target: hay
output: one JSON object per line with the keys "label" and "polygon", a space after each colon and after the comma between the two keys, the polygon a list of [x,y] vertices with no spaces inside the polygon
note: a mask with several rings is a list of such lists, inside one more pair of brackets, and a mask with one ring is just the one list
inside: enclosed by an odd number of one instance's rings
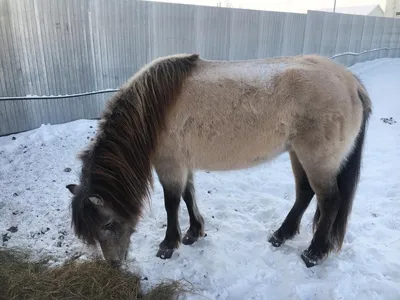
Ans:
{"label": "hay", "polygon": [[183,285],[178,282],[164,282],[157,286],[146,294],[143,293],[141,289],[140,278],[136,275],[111,267],[102,260],[83,262],[71,261],[66,263],[59,267],[49,268],[46,264],[46,260],[35,262],[30,261],[27,254],[19,251],[4,249],[0,249],[0,299],[30,299],[34,300],[39,299],[43,300],[58,299],[97,299],[156,300],[160,299],[167,300],[175,300],[184,292]]}

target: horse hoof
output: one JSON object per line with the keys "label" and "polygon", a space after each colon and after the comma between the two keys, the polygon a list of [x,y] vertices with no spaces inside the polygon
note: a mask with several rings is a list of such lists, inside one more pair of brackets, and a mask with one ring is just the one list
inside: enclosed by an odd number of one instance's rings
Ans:
{"label": "horse hoof", "polygon": [[156,257],[158,257],[162,259],[167,259],[171,258],[174,251],[174,249],[159,249],[156,255]]}
{"label": "horse hoof", "polygon": [[269,242],[275,247],[279,247],[283,244],[284,240],[281,239],[276,236],[275,233],[269,238],[268,242]]}
{"label": "horse hoof", "polygon": [[315,267],[314,266],[318,264],[318,259],[315,255],[311,254],[310,253],[308,250],[304,250],[301,255],[301,257],[307,268]]}
{"label": "horse hoof", "polygon": [[191,245],[199,239],[199,237],[196,237],[189,234],[187,234],[183,237],[182,242],[185,245]]}

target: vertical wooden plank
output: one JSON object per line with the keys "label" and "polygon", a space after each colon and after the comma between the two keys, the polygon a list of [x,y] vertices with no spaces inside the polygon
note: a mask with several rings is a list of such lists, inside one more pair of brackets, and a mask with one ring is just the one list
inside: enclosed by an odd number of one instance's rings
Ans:
{"label": "vertical wooden plank", "polygon": [[227,8],[217,7],[216,8],[210,7],[196,7],[196,49],[201,56],[207,59],[218,60],[223,60],[228,59],[229,55],[231,14],[231,10]]}
{"label": "vertical wooden plank", "polygon": [[339,23],[340,19],[340,14],[329,13],[325,13],[321,39],[320,54],[324,56],[330,57],[335,54],[336,43],[338,34]]}
{"label": "vertical wooden plank", "polygon": [[[400,57],[400,34],[397,34],[397,43],[396,45],[397,49],[395,50],[396,52],[395,57]],[[393,34],[399,33],[400,31],[400,19],[395,19],[395,33]],[[395,37],[393,40],[394,42],[396,39]]]}
{"label": "vertical wooden plank", "polygon": [[[375,23],[374,30],[372,34],[371,44],[370,49],[375,49],[380,48],[382,41],[384,31],[385,19],[385,18],[380,17],[376,17]],[[379,51],[374,51],[369,54],[369,56],[368,60],[373,60],[377,58],[379,58]]]}
{"label": "vertical wooden plank", "polygon": [[283,32],[282,51],[281,55],[284,56],[295,55],[299,55],[303,53],[303,49],[305,37],[305,31],[307,18],[306,14],[285,13],[285,20]]}
{"label": "vertical wooden plank", "polygon": [[195,32],[195,15],[194,11],[195,7],[191,5],[168,4],[164,3],[152,2],[151,5],[152,32],[153,36],[152,42],[154,47],[150,59],[151,60],[161,56],[169,55],[177,53],[188,53],[195,52],[195,37],[193,33]]}
{"label": "vertical wooden plank", "polygon": [[[366,16],[365,17],[363,32],[361,42],[360,52],[371,49],[372,42],[374,29],[375,25],[376,17],[372,17]],[[370,56],[369,57],[369,53],[367,53],[361,55],[357,57],[357,62],[363,62],[368,60]]]}
{"label": "vertical wooden plank", "polygon": [[[339,14],[339,21],[336,41],[336,45],[334,49],[334,54],[344,53],[350,51],[351,42],[350,44],[350,42],[352,29],[353,17],[352,15],[344,14]],[[347,65],[347,61],[348,57],[346,56],[336,57],[335,61],[342,64]]]}
{"label": "vertical wooden plank", "polygon": [[6,102],[4,101],[0,101],[0,136],[3,135],[5,135],[11,133],[13,129],[10,123],[11,121],[10,117],[8,114],[8,110],[6,106]]}
{"label": "vertical wooden plank", "polygon": [[392,28],[390,34],[389,43],[388,47],[393,49],[389,50],[387,56],[388,54],[388,57],[392,58],[396,57],[396,49],[393,48],[396,48],[397,46],[397,42],[400,38],[400,26],[395,26],[397,25],[396,20],[395,18],[390,18],[392,21]]}
{"label": "vertical wooden plank", "polygon": [[[352,21],[350,37],[348,51],[351,52],[357,53],[361,52],[361,46],[364,27],[365,17],[363,16],[353,16]],[[346,66],[350,66],[354,64],[358,61],[358,57],[356,56],[347,56]]]}
{"label": "vertical wooden plank", "polygon": [[283,34],[285,22],[285,13],[277,12],[262,12],[260,15],[260,21],[259,19],[260,27],[258,41],[258,49],[257,54],[255,58],[273,57],[280,56],[282,52],[284,35]]}
{"label": "vertical wooden plank", "polygon": [[[380,46],[378,47],[382,48],[386,47],[390,47],[390,42],[393,30],[394,20],[396,19],[392,18],[384,18],[383,33]],[[377,58],[389,57],[389,51],[387,50],[382,50],[378,52],[378,54]]]}
{"label": "vertical wooden plank", "polygon": [[232,14],[230,26],[230,37],[229,56],[229,60],[236,60],[253,59],[257,57],[259,44],[260,30],[260,20],[261,12],[257,11],[247,11],[239,9],[232,9]]}
{"label": "vertical wooden plank", "polygon": [[323,32],[325,17],[325,13],[318,11],[308,11],[306,21],[306,25],[304,38],[303,51],[304,54],[320,54],[321,47],[321,43]]}

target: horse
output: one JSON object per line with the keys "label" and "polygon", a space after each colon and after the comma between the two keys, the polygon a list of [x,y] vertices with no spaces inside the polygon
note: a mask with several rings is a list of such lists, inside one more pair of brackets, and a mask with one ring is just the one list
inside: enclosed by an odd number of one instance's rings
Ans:
{"label": "horse", "polygon": [[[78,153],[82,166],[78,184],[70,184],[66,186],[71,193],[72,225],[76,236],[89,246],[99,243],[104,259],[112,264],[119,265],[125,261],[131,238],[154,186],[153,169],[162,185],[167,221],[166,233],[155,256],[168,260],[181,243],[190,245],[205,236],[204,221],[196,202],[194,182],[195,170],[225,171],[249,168],[271,161],[282,153],[289,153],[294,178],[296,195],[294,204],[279,228],[266,238],[276,248],[299,233],[299,223],[312,198],[316,195],[317,205],[313,220],[313,237],[309,246],[299,255],[309,269],[328,257],[331,252],[341,250],[355,193],[359,182],[364,141],[369,117],[372,113],[372,104],[367,91],[360,79],[343,66],[328,58],[316,55],[305,55],[236,61],[205,60],[196,54],[176,54],[158,58],[145,65],[128,80],[109,100],[102,114],[94,141]],[[189,216],[189,227],[182,239],[178,216],[181,197],[185,202]]]}

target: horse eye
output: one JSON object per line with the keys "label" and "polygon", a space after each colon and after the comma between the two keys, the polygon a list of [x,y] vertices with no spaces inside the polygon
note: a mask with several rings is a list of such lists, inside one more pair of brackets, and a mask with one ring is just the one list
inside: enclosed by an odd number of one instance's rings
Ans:
{"label": "horse eye", "polygon": [[113,225],[116,224],[112,221],[110,221],[101,227],[103,228],[101,229],[106,230],[111,230],[113,229]]}

